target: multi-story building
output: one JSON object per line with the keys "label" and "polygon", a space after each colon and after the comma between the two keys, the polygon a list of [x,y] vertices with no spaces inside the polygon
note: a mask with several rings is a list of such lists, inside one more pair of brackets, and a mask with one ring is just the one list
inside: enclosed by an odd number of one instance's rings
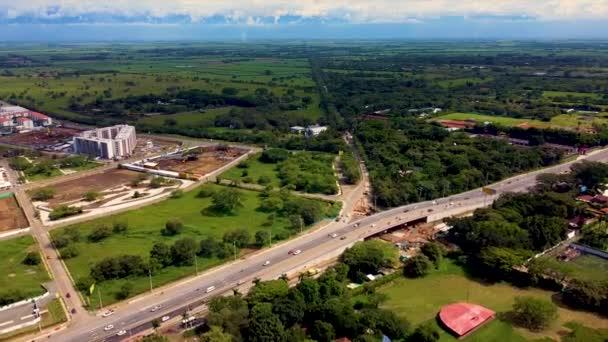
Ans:
{"label": "multi-story building", "polygon": [[23,108],[23,107],[4,104],[0,102],[0,127],[9,128],[13,128],[20,131],[32,129],[36,127],[47,126],[52,125],[52,119],[46,115]]}
{"label": "multi-story building", "polygon": [[130,156],[136,146],[136,136],[135,127],[128,125],[117,125],[115,126],[105,127],[82,132],[78,136],[74,137],[74,142],[73,144],[74,152],[100,158],[109,159],[122,158]]}

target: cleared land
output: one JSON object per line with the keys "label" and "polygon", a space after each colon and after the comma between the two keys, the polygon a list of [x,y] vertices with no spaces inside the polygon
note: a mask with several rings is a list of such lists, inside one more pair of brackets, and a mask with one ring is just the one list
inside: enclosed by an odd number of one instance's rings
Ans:
{"label": "cleared land", "polygon": [[[79,256],[66,260],[66,264],[75,281],[88,277],[92,265],[107,257],[129,254],[142,256],[147,261],[153,243],[161,241],[171,245],[175,240],[185,237],[191,237],[198,241],[207,237],[213,237],[220,240],[226,232],[238,229],[246,229],[252,237],[259,230],[269,231],[274,235],[289,236],[293,231],[287,218],[271,213],[266,213],[259,210],[261,199],[258,192],[239,189],[243,206],[231,215],[220,215],[204,210],[212,205],[212,198],[197,198],[200,189],[218,191],[227,188],[219,185],[207,184],[185,194],[182,198],[171,199],[139,209],[72,226],[80,232],[83,238],[74,244],[81,252]],[[115,295],[126,282],[133,285],[132,295],[150,290],[147,277],[132,277],[124,279],[104,281],[96,285],[102,292],[104,305],[110,304],[116,301]],[[195,273],[195,265],[178,267],[170,266],[159,270],[152,278],[155,287]],[[101,225],[112,225],[113,222],[128,222],[128,231],[123,234],[115,234],[100,242],[94,243],[88,242],[85,237],[95,228]],[[178,218],[185,224],[182,233],[171,237],[163,236],[160,231],[171,218]],[[198,257],[198,271],[209,268],[222,262],[215,257],[209,258]],[[68,227],[51,231],[52,236],[61,235]],[[97,300],[93,297],[92,306],[97,305]],[[331,204],[327,204],[328,216],[330,207]]]}
{"label": "cleared land", "polygon": [[0,198],[0,231],[4,231],[9,230],[28,227],[28,223],[26,218],[22,210],[19,206],[14,196],[9,196]]}
{"label": "cleared land", "polygon": [[[188,151],[185,156],[176,155],[166,158],[161,158],[153,161],[158,162],[158,168],[162,170],[166,170],[193,175],[197,177],[201,177],[227,164],[241,156],[248,151],[238,148],[221,148],[218,146],[211,146],[209,147],[201,147]],[[196,158],[188,158],[187,154],[196,152]]]}
{"label": "cleared land", "polygon": [[81,132],[81,130],[68,128],[54,128],[49,131],[45,130],[33,131],[25,133],[15,134],[0,137],[0,143],[22,146],[31,148],[40,149],[47,147],[47,146],[66,142],[71,140],[77,133]]}
{"label": "cleared land", "polygon": [[139,173],[137,172],[121,169],[113,169],[96,174],[54,184],[48,188],[55,189],[55,194],[52,199],[48,200],[49,206],[53,207],[62,203],[80,199],[85,193],[91,191],[100,192],[104,190],[125,184],[127,184],[138,177]]}
{"label": "cleared land", "polygon": [[[494,310],[498,313],[511,310],[515,296],[531,296],[548,300],[553,297],[554,293],[536,288],[523,289],[514,287],[508,284],[499,283],[495,284],[483,283],[467,277],[463,269],[448,259],[441,266],[439,270],[432,273],[425,278],[411,279],[400,278],[378,289],[378,292],[386,294],[390,298],[382,305],[409,319],[414,324],[430,321],[435,322],[435,318],[441,307],[447,304],[460,301],[466,301],[479,304]],[[576,321],[592,328],[604,328],[608,326],[608,319],[586,312],[571,310],[560,306],[558,323],[541,333],[535,334],[523,329],[511,327],[509,323],[496,319],[466,338],[465,341],[522,341],[546,338],[559,339],[559,332],[564,324],[571,321]],[[441,328],[441,341],[456,341],[456,339]]]}
{"label": "cleared land", "polygon": [[22,263],[28,252],[33,252],[38,251],[37,245],[32,237],[28,235],[4,241],[0,241],[0,260],[3,260],[0,264],[0,293],[19,292],[24,299],[44,293],[41,284],[50,280],[49,276],[42,263],[34,266],[26,265]]}
{"label": "cleared land", "polygon": [[550,127],[557,128],[568,128],[573,129],[580,125],[583,127],[590,127],[594,124],[603,124],[608,123],[608,119],[603,116],[590,116],[575,114],[563,114],[552,117],[550,121],[548,122],[532,119],[524,119],[498,116],[494,116],[471,113],[451,113],[434,118],[434,120],[472,120],[479,123],[488,122],[505,126],[516,126],[525,124],[533,127],[542,128],[546,128]]}

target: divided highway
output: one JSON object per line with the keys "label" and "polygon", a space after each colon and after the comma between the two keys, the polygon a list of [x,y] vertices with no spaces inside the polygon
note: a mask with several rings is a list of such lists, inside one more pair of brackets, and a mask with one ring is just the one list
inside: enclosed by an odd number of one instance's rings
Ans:
{"label": "divided highway", "polygon": [[[318,262],[339,255],[345,249],[358,241],[392,227],[423,218],[433,221],[467,212],[488,205],[502,193],[525,191],[535,184],[537,175],[541,173],[558,173],[567,171],[574,162],[570,162],[506,179],[491,186],[497,193],[493,195],[487,195],[479,189],[440,199],[412,204],[381,212],[351,223],[333,222],[321,229],[306,234],[246,258],[223,266],[149,295],[141,297],[119,307],[113,315],[105,318],[97,317],[81,325],[74,325],[49,337],[45,336],[39,340],[52,341],[86,341],[119,340],[150,327],[150,321],[169,315],[173,318],[189,309],[200,305],[211,297],[238,287],[245,290],[254,278],[267,279],[274,279],[285,273],[289,274],[299,272],[313,266]],[[604,161],[608,159],[608,150],[599,150],[587,156],[582,156],[578,159]],[[115,335],[122,329],[128,333],[119,338]],[[289,251],[301,249],[302,253],[292,256]],[[114,328],[105,332],[104,327],[111,324]],[[152,313],[151,308],[159,305],[160,309]],[[214,290],[207,294],[207,288],[214,286]]]}

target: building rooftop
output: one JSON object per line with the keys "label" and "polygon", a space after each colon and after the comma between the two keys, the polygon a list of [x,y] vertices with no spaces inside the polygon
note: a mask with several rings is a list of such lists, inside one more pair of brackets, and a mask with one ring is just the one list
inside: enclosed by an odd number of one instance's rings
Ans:
{"label": "building rooftop", "polygon": [[495,317],[495,312],[491,310],[476,304],[462,302],[451,304],[442,307],[438,317],[445,326],[459,337],[465,336],[481,326]]}

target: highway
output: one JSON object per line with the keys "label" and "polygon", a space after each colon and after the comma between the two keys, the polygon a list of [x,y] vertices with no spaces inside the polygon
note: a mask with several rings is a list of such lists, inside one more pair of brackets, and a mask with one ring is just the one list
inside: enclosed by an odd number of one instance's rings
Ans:
{"label": "highway", "polygon": [[[130,333],[140,331],[149,325],[151,320],[156,319],[168,314],[174,316],[200,304],[211,297],[238,287],[245,291],[255,277],[263,280],[274,279],[285,273],[296,273],[314,265],[318,262],[338,255],[346,248],[358,241],[392,227],[411,221],[427,218],[431,221],[463,213],[488,205],[502,193],[525,191],[536,183],[536,176],[541,173],[557,173],[567,171],[574,162],[569,162],[552,167],[513,177],[491,185],[497,194],[489,195],[478,189],[440,199],[412,204],[381,212],[351,223],[339,222],[332,222],[322,229],[308,233],[246,258],[220,267],[155,293],[136,299],[120,307],[111,317],[88,320],[87,324],[73,325],[68,329],[44,339],[50,341],[87,341],[116,340],[116,332],[123,329]],[[608,159],[608,150],[600,150],[578,158],[596,161],[604,161]],[[298,255],[289,255],[289,251],[299,249],[303,252]],[[161,309],[155,312],[149,310],[156,305],[161,305]],[[111,330],[104,332],[104,327],[111,324],[115,327]],[[216,287],[214,291],[206,294],[206,289],[212,286]],[[262,265],[267,261],[271,263],[267,266]],[[336,233],[337,237],[332,239],[331,235]]]}

